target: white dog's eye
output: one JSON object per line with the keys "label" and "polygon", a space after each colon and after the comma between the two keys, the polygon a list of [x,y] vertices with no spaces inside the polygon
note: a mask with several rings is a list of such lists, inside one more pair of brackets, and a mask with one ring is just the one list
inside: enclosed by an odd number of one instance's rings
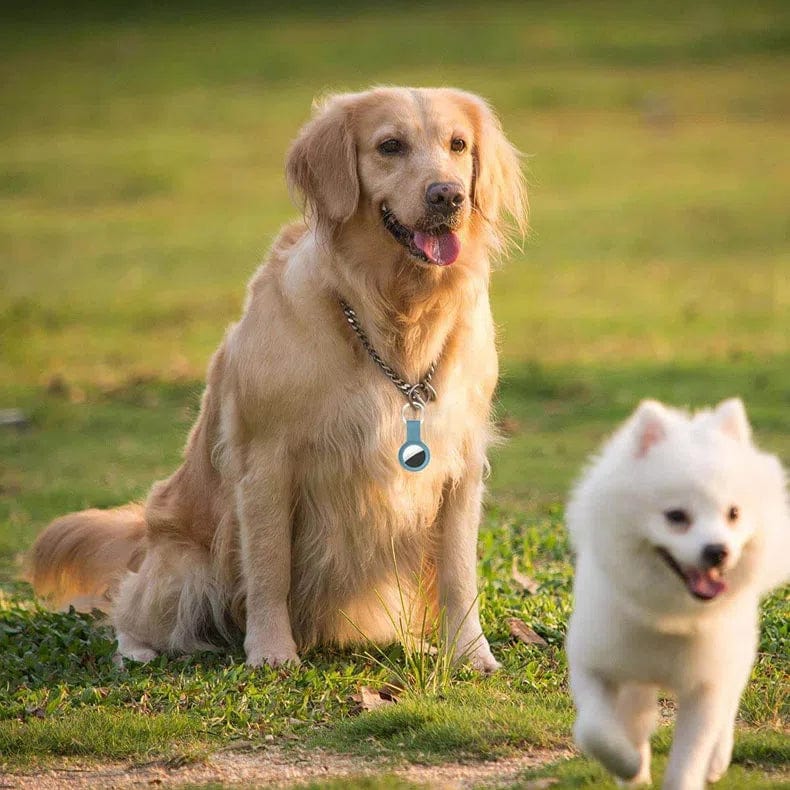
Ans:
{"label": "white dog's eye", "polygon": [[732,523],[736,522],[739,519],[740,513],[738,506],[734,505],[729,508],[727,516],[729,522]]}
{"label": "white dog's eye", "polygon": [[454,138],[451,143],[451,151],[459,153],[465,151],[467,146],[466,141],[461,138]]}
{"label": "white dog's eye", "polygon": [[690,515],[686,510],[680,509],[672,509],[664,512],[665,519],[672,525],[680,527],[686,527],[690,525],[692,520]]}

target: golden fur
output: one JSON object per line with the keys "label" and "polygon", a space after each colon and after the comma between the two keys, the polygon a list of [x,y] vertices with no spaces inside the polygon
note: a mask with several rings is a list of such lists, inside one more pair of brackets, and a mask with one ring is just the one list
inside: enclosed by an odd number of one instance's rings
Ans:
{"label": "golden fur", "polygon": [[[501,244],[505,212],[523,225],[527,205],[518,158],[488,106],[478,97],[458,90],[384,88],[331,97],[320,104],[288,152],[288,185],[304,199],[307,222],[286,226],[250,285],[244,315],[229,331],[211,362],[201,412],[188,440],[182,466],[168,479],[153,486],[144,510],[85,511],[56,520],[40,535],[32,553],[32,577],[38,592],[56,602],[113,600],[110,611],[122,654],[145,661],[160,651],[188,653],[243,631],[248,663],[296,661],[298,652],[316,644],[352,641],[357,635],[349,620],[369,637],[383,642],[396,637],[379,597],[396,616],[400,605],[393,565],[396,559],[402,585],[424,573],[434,602],[445,609],[448,629],[478,668],[497,667],[480,629],[476,601],[476,546],[491,401],[498,373],[494,329],[488,300],[489,254]],[[380,212],[383,201],[410,228],[424,221],[426,186],[436,181],[460,183],[468,196],[453,225],[462,245],[458,261],[446,268],[418,261],[383,227]],[[433,360],[440,359],[434,380],[439,399],[427,406],[424,433],[433,453],[430,465],[418,474],[401,470],[396,453],[403,440],[402,397],[367,356],[339,308],[340,297],[353,306],[377,351],[408,381],[419,381]],[[386,157],[377,149],[382,139],[395,136],[408,141],[407,154]],[[450,141],[460,136],[469,144],[464,152],[450,151]]]}

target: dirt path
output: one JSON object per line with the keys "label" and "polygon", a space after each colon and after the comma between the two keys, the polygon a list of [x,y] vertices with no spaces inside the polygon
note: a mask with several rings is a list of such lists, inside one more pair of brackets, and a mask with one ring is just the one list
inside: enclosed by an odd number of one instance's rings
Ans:
{"label": "dirt path", "polygon": [[[174,787],[215,782],[231,787],[259,786],[287,787],[295,783],[350,776],[359,776],[389,773],[430,787],[451,790],[483,786],[493,788],[513,782],[522,771],[552,762],[571,755],[571,751],[534,751],[512,758],[488,762],[446,763],[437,766],[409,765],[395,766],[381,759],[364,759],[317,751],[304,752],[271,747],[253,752],[223,751],[215,753],[204,762],[175,767],[160,762],[143,764],[113,763],[96,765],[75,763],[66,768],[23,771],[0,774],[0,788],[34,788],[44,790],[67,788],[117,788]],[[551,780],[539,780],[534,783],[535,790],[551,786]]]}

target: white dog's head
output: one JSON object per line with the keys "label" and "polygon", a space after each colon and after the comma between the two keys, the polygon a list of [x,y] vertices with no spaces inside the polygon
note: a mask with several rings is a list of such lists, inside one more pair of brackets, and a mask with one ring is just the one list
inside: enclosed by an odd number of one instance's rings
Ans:
{"label": "white dog's head", "polygon": [[577,489],[567,514],[576,549],[593,551],[608,574],[621,581],[637,600],[654,602],[661,606],[699,601],[708,602],[748,586],[768,588],[779,579],[756,579],[764,570],[767,532],[788,533],[785,475],[776,457],[760,452],[752,443],[750,426],[741,400],[731,399],[692,417],[653,401],[644,401],[625,425],[605,447],[599,459]]}
{"label": "white dog's head", "polygon": [[711,600],[727,590],[727,573],[739,565],[744,548],[757,532],[762,508],[760,500],[766,482],[760,479],[766,472],[764,458],[758,457],[751,443],[751,431],[741,400],[732,399],[722,403],[712,412],[703,413],[690,420],[667,410],[660,403],[648,401],[641,405],[633,421],[634,480],[641,490],[653,491],[655,495],[644,514],[640,529],[660,558],[683,583],[691,595],[700,600]]}

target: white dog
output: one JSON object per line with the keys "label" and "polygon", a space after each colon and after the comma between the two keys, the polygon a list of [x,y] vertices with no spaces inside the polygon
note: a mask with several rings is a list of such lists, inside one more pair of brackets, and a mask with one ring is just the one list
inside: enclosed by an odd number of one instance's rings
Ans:
{"label": "white dog", "polygon": [[742,402],[733,398],[693,417],[650,400],[643,402],[626,424],[611,438],[571,496],[566,518],[577,557],[573,609],[567,641],[572,693],[578,713],[573,735],[583,751],[601,761],[616,777],[634,784],[650,783],[650,736],[656,721],[656,696],[659,686],[678,695],[677,724],[663,787],[675,790],[697,790],[722,777],[731,760],[735,714],[756,654],[759,597],[790,576],[790,523],[785,476],[778,459],[755,448]]}

